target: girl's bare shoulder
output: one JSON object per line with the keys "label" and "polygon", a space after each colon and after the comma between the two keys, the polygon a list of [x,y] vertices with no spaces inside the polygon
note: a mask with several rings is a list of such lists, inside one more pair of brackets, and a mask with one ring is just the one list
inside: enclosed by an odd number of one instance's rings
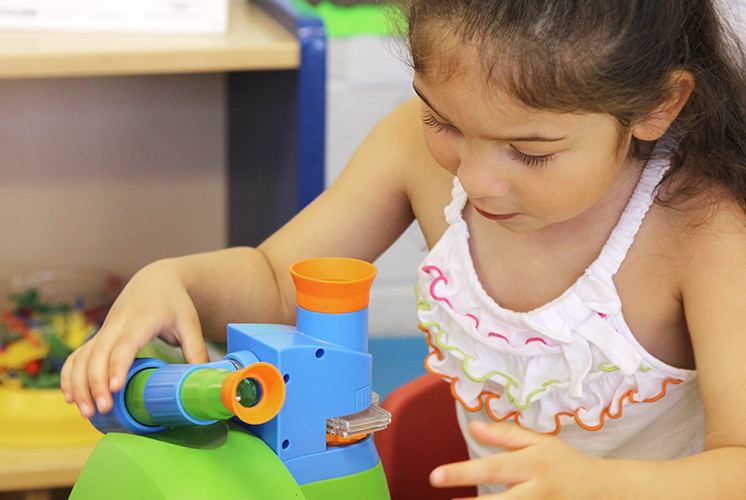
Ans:
{"label": "girl's bare shoulder", "polygon": [[385,129],[392,153],[397,155],[396,164],[401,165],[408,197],[415,216],[421,227],[427,242],[431,248],[447,228],[443,211],[450,201],[454,177],[435,162],[428,151],[423,137],[420,102],[419,98],[413,98],[404,103],[387,117]]}
{"label": "girl's bare shoulder", "polygon": [[725,187],[714,186],[706,189],[698,189],[696,193],[685,196],[674,196],[681,191],[682,184],[662,184],[656,201],[646,215],[620,271],[619,281],[628,272],[635,289],[642,282],[655,285],[658,295],[666,295],[682,303],[686,291],[696,287],[707,286],[721,268],[732,267],[735,272],[743,272],[746,277],[746,213]]}
{"label": "girl's bare shoulder", "polygon": [[688,196],[676,198],[672,193],[681,193],[680,186],[664,186],[661,189],[658,202],[652,207],[649,215],[646,219],[647,226],[641,237],[655,243],[658,252],[664,254],[668,261],[672,263],[679,276],[682,286],[699,276],[712,273],[713,269],[723,266],[729,266],[742,271],[746,276],[746,215],[744,209],[725,186],[716,185],[697,189],[695,193]]}
{"label": "girl's bare shoulder", "polygon": [[746,405],[729,397],[739,387],[743,387],[740,364],[746,355],[746,338],[743,334],[743,320],[746,315],[746,215],[741,205],[726,186],[707,186],[689,198],[671,207],[662,207],[657,212],[661,220],[669,222],[666,235],[669,241],[678,245],[668,244],[668,254],[679,262],[678,293],[693,351],[706,415],[706,449],[736,444],[742,446],[746,443],[746,432],[734,422],[733,415],[746,410]]}
{"label": "girl's bare shoulder", "polygon": [[725,185],[696,186],[690,195],[680,195],[686,192],[686,188],[679,183],[661,187],[658,197],[659,217],[669,228],[669,232],[689,242],[687,246],[693,250],[703,245],[708,245],[712,242],[732,238],[746,238],[746,214],[743,207]]}

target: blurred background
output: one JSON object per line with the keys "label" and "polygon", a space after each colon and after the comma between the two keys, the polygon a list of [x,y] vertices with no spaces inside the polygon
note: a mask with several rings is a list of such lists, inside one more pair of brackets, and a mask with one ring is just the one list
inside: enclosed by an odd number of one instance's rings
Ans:
{"label": "blurred background", "polygon": [[[0,277],[5,291],[8,280],[45,271],[105,270],[125,280],[145,264],[161,258],[219,249],[227,246],[228,180],[226,167],[227,77],[223,72],[194,74],[18,79],[0,80],[0,237]],[[391,110],[413,95],[411,70],[407,67],[403,43],[390,30],[390,18],[369,8],[362,23],[359,17],[346,20],[344,6],[336,5],[337,10],[328,29],[326,155],[326,183],[331,184],[370,129]],[[426,348],[417,324],[414,290],[416,268],[425,254],[425,242],[415,224],[376,264],[380,270],[371,295],[371,350],[375,359],[374,389],[384,396],[393,388],[421,373]]]}

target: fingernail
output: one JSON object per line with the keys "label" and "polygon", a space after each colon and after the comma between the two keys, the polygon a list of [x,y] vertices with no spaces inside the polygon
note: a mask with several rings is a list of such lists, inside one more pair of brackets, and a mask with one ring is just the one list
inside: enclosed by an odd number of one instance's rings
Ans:
{"label": "fingernail", "polygon": [[92,413],[90,406],[86,403],[81,403],[78,405],[82,416],[86,418]]}
{"label": "fingernail", "polygon": [[72,402],[72,398],[70,394],[67,392],[63,391],[63,395],[66,403],[70,403]]}
{"label": "fingernail", "polygon": [[117,376],[113,376],[110,380],[110,389],[113,393],[119,385],[119,379]]}
{"label": "fingernail", "polygon": [[96,405],[99,411],[105,406],[107,402],[105,397],[101,396],[98,396],[96,399]]}
{"label": "fingernail", "polygon": [[443,482],[444,478],[444,474],[443,470],[438,468],[439,469],[436,469],[431,473],[430,478],[431,483],[436,484],[440,484]]}

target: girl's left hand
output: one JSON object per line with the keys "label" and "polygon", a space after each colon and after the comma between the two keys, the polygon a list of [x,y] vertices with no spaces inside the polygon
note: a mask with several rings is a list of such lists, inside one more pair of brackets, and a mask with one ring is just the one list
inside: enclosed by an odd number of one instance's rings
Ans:
{"label": "girl's left hand", "polygon": [[500,446],[508,451],[483,458],[445,465],[435,469],[430,476],[431,485],[437,487],[467,486],[485,484],[503,484],[511,488],[503,493],[479,497],[483,499],[506,500],[528,500],[604,498],[603,490],[608,491],[614,477],[607,461],[586,456],[558,438],[529,431],[512,424],[501,423],[491,424],[477,422],[470,424],[469,431],[479,441],[490,446]]}

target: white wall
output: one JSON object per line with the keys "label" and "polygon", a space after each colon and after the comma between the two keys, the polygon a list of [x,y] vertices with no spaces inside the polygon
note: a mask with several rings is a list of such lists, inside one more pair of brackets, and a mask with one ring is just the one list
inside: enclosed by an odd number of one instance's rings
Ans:
{"label": "white wall", "polygon": [[[225,78],[221,75],[182,75],[6,81],[0,81],[0,277],[32,270],[83,267],[105,267],[128,277],[146,263],[164,257],[224,248],[226,241],[227,211],[225,157]],[[334,179],[368,131],[389,111],[412,95],[410,76],[403,69],[395,49],[372,38],[330,40],[327,179]],[[371,335],[416,332],[414,289],[415,270],[423,256],[424,242],[416,227],[409,230],[392,249],[378,261],[379,275],[371,297]]]}
{"label": "white wall", "polygon": [[[391,110],[413,96],[411,71],[406,66],[401,55],[402,46],[394,40],[382,40],[376,37],[357,37],[348,39],[331,39],[329,46],[329,63],[327,137],[327,183],[333,181],[370,130]],[[414,288],[417,267],[426,254],[426,245],[418,226],[414,224],[376,263],[379,270],[371,295],[370,318],[371,335],[405,335],[418,334]]]}

